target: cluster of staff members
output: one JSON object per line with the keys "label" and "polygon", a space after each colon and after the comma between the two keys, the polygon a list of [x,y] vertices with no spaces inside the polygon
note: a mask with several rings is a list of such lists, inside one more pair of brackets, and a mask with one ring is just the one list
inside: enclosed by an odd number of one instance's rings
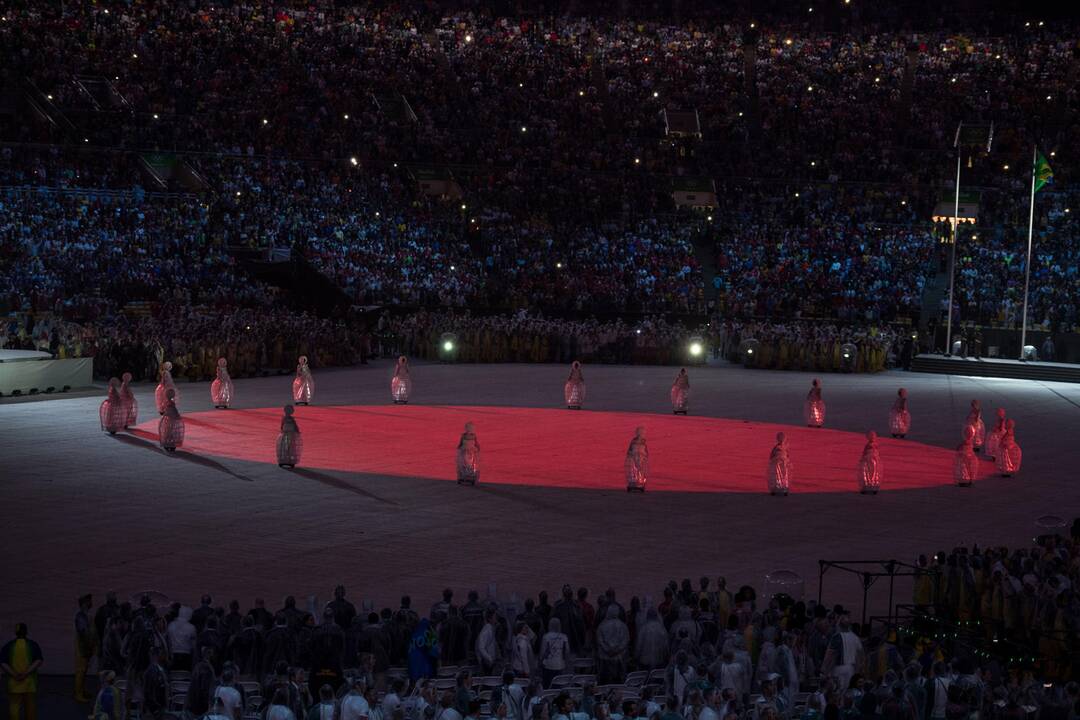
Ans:
{"label": "cluster of staff members", "polygon": [[[1006,410],[999,408],[993,429],[987,434],[979,401],[974,399],[963,425],[962,439],[955,452],[953,474],[956,485],[970,487],[978,476],[978,452],[982,449],[1003,477],[1010,477],[1020,470],[1022,453],[1015,437],[1015,421],[1006,417]],[[155,395],[159,419],[159,443],[166,452],[173,452],[184,443],[184,423],[177,407],[179,396],[172,377],[172,364],[164,361]],[[125,372],[122,377],[109,380],[108,394],[99,411],[102,430],[113,435],[137,422],[138,405],[130,386],[132,375]],[[644,427],[638,426],[628,446],[624,463],[627,492],[645,492],[649,476],[649,453]],[[790,493],[794,473],[785,432],[778,432],[769,459],[766,477],[769,494],[784,497]],[[870,430],[856,469],[856,483],[860,494],[876,494],[882,486],[884,474],[875,431]],[[301,433],[293,413],[295,405],[285,405],[275,449],[279,466],[290,470],[299,464],[303,445]],[[456,451],[457,483],[475,486],[480,477],[480,447],[473,422],[466,423]],[[888,414],[891,437],[904,439],[912,426],[906,388],[900,388]],[[313,401],[315,386],[307,356],[300,356],[292,386],[293,404],[307,406]],[[209,389],[215,409],[229,409],[235,394],[225,358],[217,361],[217,375]],[[820,380],[814,379],[803,406],[806,426],[819,429],[825,425],[826,408]],[[573,361],[563,390],[567,409],[580,410],[585,402],[586,386],[580,361]],[[390,385],[393,404],[408,404],[412,388],[408,358],[399,356]],[[690,386],[686,368],[681,368],[669,392],[674,415],[687,415]]]}

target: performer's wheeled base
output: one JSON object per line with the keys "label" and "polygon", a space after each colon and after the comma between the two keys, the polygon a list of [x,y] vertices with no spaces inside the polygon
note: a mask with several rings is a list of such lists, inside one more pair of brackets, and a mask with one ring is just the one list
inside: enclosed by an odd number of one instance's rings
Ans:
{"label": "performer's wheeled base", "polygon": [[302,401],[297,401],[293,404],[298,405],[308,406],[310,402]]}
{"label": "performer's wheeled base", "polygon": [[785,491],[778,492],[774,491],[770,492],[771,497],[772,496],[780,496],[784,497],[788,496],[789,492],[785,490]]}
{"label": "performer's wheeled base", "polygon": [[287,469],[291,470],[295,468],[294,464],[283,463],[279,463],[279,467],[285,469]]}
{"label": "performer's wheeled base", "polygon": [[477,481],[476,479],[462,478],[458,478],[457,484],[462,485],[476,486]]}
{"label": "performer's wheeled base", "polygon": [[965,487],[970,488],[968,487],[973,487],[973,482],[965,482],[963,483],[957,483],[958,488],[959,487]]}
{"label": "performer's wheeled base", "polygon": [[634,492],[638,492],[645,493],[645,487],[631,486],[627,486],[627,492],[630,493]]}
{"label": "performer's wheeled base", "polygon": [[174,453],[176,449],[175,447],[163,447],[164,450],[169,453]]}
{"label": "performer's wheeled base", "polygon": [[217,409],[228,409],[228,406],[226,405],[215,405],[214,408]]}
{"label": "performer's wheeled base", "polygon": [[408,400],[395,400],[393,401],[395,405],[401,405],[408,404]]}
{"label": "performer's wheeled base", "polygon": [[674,409],[673,414],[677,415],[681,414],[682,415],[687,415],[687,411],[685,410],[675,410]]}
{"label": "performer's wheeled base", "polygon": [[876,489],[866,489],[860,491],[860,494],[869,495],[874,495],[878,494],[878,490]]}

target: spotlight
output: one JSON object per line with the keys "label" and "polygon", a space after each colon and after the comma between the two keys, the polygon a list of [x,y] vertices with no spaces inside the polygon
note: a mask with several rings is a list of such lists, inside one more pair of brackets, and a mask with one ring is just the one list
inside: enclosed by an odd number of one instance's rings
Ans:
{"label": "spotlight", "polygon": [[456,334],[451,332],[445,332],[440,336],[438,345],[439,357],[442,362],[453,362],[456,358],[458,347],[458,338]]}
{"label": "spotlight", "polygon": [[705,363],[706,347],[705,340],[700,336],[695,335],[689,338],[687,349],[690,363]]}
{"label": "spotlight", "polygon": [[358,161],[356,157],[352,157],[351,156],[350,161],[353,166],[357,166],[358,165]]}
{"label": "spotlight", "polygon": [[852,373],[855,369],[857,357],[857,348],[854,344],[846,343],[841,346],[841,371],[847,373]]}
{"label": "spotlight", "polygon": [[741,342],[738,348],[736,360],[741,361],[744,367],[750,368],[756,366],[760,355],[760,342],[753,338],[748,338]]}

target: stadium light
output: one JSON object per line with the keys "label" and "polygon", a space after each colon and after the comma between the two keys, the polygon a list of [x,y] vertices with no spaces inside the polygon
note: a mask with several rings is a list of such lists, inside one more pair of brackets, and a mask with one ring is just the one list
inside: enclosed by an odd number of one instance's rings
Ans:
{"label": "stadium light", "polygon": [[699,357],[703,351],[701,344],[697,342],[692,342],[689,347],[690,354],[695,357]]}
{"label": "stadium light", "polygon": [[470,34],[466,34],[464,39],[466,43],[471,43],[474,37]]}
{"label": "stadium light", "polygon": [[358,161],[356,157],[352,157],[351,156],[350,161],[353,166],[357,166],[358,165]]}
{"label": "stadium light", "polygon": [[458,347],[458,338],[456,334],[452,332],[444,332],[440,337],[438,345],[440,360],[444,362],[451,362],[455,360]]}
{"label": "stadium light", "polygon": [[343,115],[343,119],[345,120],[349,120],[349,115],[350,114],[346,113]]}
{"label": "stadium light", "polygon": [[653,93],[653,97],[657,99],[659,94],[658,91],[654,91]]}
{"label": "stadium light", "polygon": [[[563,268],[562,267],[562,263],[561,262],[557,262],[556,264],[556,268],[559,269]],[[1068,210],[1065,211],[1068,212]]]}
{"label": "stadium light", "polygon": [[527,130],[526,126],[521,126],[520,130],[521,130],[522,133],[525,133]]}
{"label": "stadium light", "polygon": [[47,94],[47,99],[51,101],[52,99],[53,101],[53,97],[50,93],[48,96]]}
{"label": "stadium light", "polygon": [[689,362],[694,363],[705,363],[706,346],[705,339],[698,335],[694,335],[688,339],[687,351]]}

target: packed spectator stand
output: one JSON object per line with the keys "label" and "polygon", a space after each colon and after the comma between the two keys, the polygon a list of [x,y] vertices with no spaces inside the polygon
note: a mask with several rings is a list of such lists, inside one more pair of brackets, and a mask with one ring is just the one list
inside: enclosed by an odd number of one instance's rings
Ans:
{"label": "packed spectator stand", "polygon": [[[54,327],[73,321],[83,328],[64,351],[100,355],[134,327],[203,352],[243,340],[238,331],[183,319],[243,310],[310,325],[308,335],[373,333],[372,321],[346,311],[317,321],[291,295],[248,273],[242,252],[301,256],[357,304],[402,308],[468,308],[498,313],[508,325],[518,312],[636,329],[650,315],[694,325],[708,316],[762,322],[814,318],[851,323],[855,335],[880,335],[888,322],[917,323],[952,232],[929,221],[936,205],[950,191],[952,134],[959,121],[997,124],[995,150],[964,169],[983,197],[977,228],[961,231],[955,310],[957,320],[1016,327],[1023,287],[1026,148],[1036,140],[1054,157],[1055,183],[1040,199],[1030,317],[1044,328],[1068,333],[1078,321],[1069,143],[1077,137],[1075,79],[1078,69],[1071,20],[934,8],[941,22],[898,17],[892,8],[819,8],[818,16],[749,2],[679,18],[628,6],[629,17],[612,17],[601,7],[569,15],[504,15],[475,8],[440,12],[376,4],[298,9],[253,5],[102,4],[4,8],[4,89],[11,101],[0,115],[0,275],[11,328],[33,313]],[[711,178],[716,206],[692,212],[673,203],[672,181],[679,178]],[[668,133],[663,119],[666,112],[694,111],[701,133]],[[452,179],[442,199],[421,191],[417,178],[430,168]]]}
{"label": "packed spectator stand", "polygon": [[[462,599],[450,588],[428,610],[404,596],[396,609],[363,601],[359,610],[340,585],[325,605],[311,595],[306,605],[289,596],[275,612],[260,598],[245,612],[235,599],[226,608],[206,594],[194,610],[150,591],[123,603],[113,592],[93,611],[87,605],[78,641],[87,658],[97,657],[107,695],[151,717],[200,717],[214,710],[215,697],[238,695],[237,717],[276,718],[274,705],[283,704],[299,719],[324,700],[345,718],[359,695],[370,716],[424,720],[451,708],[462,717],[539,719],[574,713],[590,718],[628,717],[741,718],[897,717],[902,718],[1056,716],[1073,717],[1080,697],[1075,678],[1080,607],[1076,596],[1078,539],[1075,535],[1044,535],[1029,548],[963,547],[920,558],[908,610],[856,623],[851,611],[780,592],[764,598],[752,587],[728,588],[724,578],[672,581],[658,594],[623,598],[610,588],[600,594],[567,585],[554,596],[487,598],[472,590]],[[786,588],[801,594],[801,583]]]}

